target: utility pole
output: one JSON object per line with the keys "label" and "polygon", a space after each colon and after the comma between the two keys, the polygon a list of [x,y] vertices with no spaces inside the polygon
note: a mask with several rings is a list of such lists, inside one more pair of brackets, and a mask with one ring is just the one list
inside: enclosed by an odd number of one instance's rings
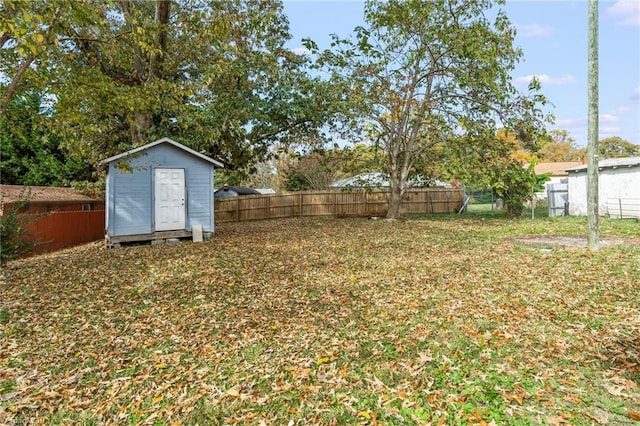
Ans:
{"label": "utility pole", "polygon": [[589,24],[588,41],[588,133],[587,156],[587,211],[588,229],[587,242],[589,251],[597,251],[599,247],[599,212],[598,189],[598,141],[599,133],[598,126],[599,106],[598,61],[598,0],[589,0],[588,20]]}

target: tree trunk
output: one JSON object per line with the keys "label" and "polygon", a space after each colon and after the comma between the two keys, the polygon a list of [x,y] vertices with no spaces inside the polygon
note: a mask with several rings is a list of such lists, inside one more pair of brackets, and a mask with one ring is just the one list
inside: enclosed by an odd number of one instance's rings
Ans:
{"label": "tree trunk", "polygon": [[151,80],[155,78],[164,78],[160,69],[161,65],[164,60],[167,50],[168,27],[170,12],[171,0],[157,0],[156,5],[156,12],[155,21],[158,26],[157,43],[157,48],[159,52],[153,52],[150,57],[149,64],[149,70],[148,79]]}
{"label": "tree trunk", "polygon": [[151,121],[151,117],[149,113],[141,111],[136,111],[134,118],[134,123],[130,127],[131,139],[133,146],[141,145],[147,142],[147,133],[150,127]]}
{"label": "tree trunk", "polygon": [[404,193],[403,195],[402,191],[396,186],[391,189],[390,196],[388,200],[388,211],[386,217],[388,219],[400,219],[400,209]]}

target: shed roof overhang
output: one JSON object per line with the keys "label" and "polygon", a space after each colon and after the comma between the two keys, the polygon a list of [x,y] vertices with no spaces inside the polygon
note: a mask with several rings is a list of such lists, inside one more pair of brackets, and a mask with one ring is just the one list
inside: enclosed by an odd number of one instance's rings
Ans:
{"label": "shed roof overhang", "polygon": [[157,145],[165,143],[173,146],[214,165],[213,167],[224,168],[223,164],[215,160],[170,139],[166,137],[161,139],[160,139],[133,149],[100,161],[99,165],[103,166],[120,159],[140,152]]}
{"label": "shed roof overhang", "polygon": [[[605,159],[598,161],[598,170],[609,169],[627,168],[640,167],[640,157],[626,157],[624,158],[615,158]],[[565,169],[566,172],[571,173],[578,173],[587,171],[588,165],[581,165],[581,166]]]}

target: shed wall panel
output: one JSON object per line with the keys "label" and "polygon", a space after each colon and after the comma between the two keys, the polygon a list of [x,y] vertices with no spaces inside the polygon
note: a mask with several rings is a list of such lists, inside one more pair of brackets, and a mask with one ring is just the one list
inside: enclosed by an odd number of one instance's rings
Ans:
{"label": "shed wall panel", "polygon": [[187,178],[188,204],[188,230],[193,225],[202,225],[203,231],[213,231],[213,169],[209,167],[197,167],[193,166],[188,169]]}
{"label": "shed wall panel", "polygon": [[113,219],[112,224],[114,228],[112,235],[130,235],[148,233],[152,232],[152,180],[149,170],[137,170],[129,173],[125,172],[116,173],[113,180],[114,202]]}

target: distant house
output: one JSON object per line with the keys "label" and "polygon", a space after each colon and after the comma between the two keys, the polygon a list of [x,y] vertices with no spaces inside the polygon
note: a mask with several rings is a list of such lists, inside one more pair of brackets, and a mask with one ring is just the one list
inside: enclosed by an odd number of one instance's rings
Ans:
{"label": "distant house", "polygon": [[205,234],[211,235],[214,230],[214,214],[213,199],[214,169],[223,167],[222,164],[168,138],[163,138],[148,144],[103,160],[100,164],[107,167],[106,186],[106,237],[108,245],[115,245],[121,242],[153,240],[160,239],[190,237],[195,226]]}
{"label": "distant house", "polygon": [[[599,202],[598,211],[601,216],[607,215],[617,218],[640,218],[640,157],[628,157],[626,158],[605,159],[598,162],[598,182]],[[587,165],[582,165],[567,169],[568,175],[568,198],[570,215],[587,216]]]}

